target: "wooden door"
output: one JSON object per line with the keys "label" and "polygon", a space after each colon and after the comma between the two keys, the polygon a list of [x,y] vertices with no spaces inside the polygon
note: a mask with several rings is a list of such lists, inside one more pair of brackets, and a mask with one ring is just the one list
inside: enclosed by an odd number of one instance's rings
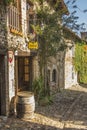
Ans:
{"label": "wooden door", "polygon": [[18,91],[26,91],[24,90],[28,91],[26,90],[31,90],[31,86],[32,74],[32,58],[30,57],[18,57]]}

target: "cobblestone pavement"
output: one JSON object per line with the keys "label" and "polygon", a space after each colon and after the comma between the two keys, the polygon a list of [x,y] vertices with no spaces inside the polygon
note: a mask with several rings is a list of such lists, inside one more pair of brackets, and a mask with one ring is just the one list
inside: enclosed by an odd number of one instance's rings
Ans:
{"label": "cobblestone pavement", "polygon": [[8,118],[3,116],[0,116],[0,130],[87,130],[87,86],[82,86],[76,85],[78,86],[74,86],[69,89],[63,90],[59,93],[58,93],[53,96],[53,102],[51,105],[47,106],[40,106],[36,105],[35,113],[34,114],[34,118],[29,120],[25,120],[19,119],[18,118],[13,116]]}

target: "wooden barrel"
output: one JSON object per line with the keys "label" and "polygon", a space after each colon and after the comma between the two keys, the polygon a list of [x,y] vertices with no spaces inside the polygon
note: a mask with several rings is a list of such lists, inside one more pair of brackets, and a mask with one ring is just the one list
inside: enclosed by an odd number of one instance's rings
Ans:
{"label": "wooden barrel", "polygon": [[19,92],[17,95],[16,103],[16,107],[17,117],[20,118],[28,119],[33,118],[35,109],[35,105],[34,94],[31,92],[25,91],[21,91],[23,92]]}

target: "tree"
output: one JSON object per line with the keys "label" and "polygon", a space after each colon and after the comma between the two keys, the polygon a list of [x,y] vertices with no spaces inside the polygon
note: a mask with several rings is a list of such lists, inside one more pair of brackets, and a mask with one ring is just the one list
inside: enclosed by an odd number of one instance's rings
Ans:
{"label": "tree", "polygon": [[38,52],[39,59],[40,71],[40,75],[43,76],[44,82],[44,89],[45,87],[44,92],[46,96],[47,92],[49,95],[49,87],[47,85],[47,63],[48,59],[50,56],[54,56],[56,55],[58,51],[63,50],[66,48],[66,44],[64,42],[62,31],[61,19],[62,15],[67,11],[61,6],[63,6],[61,2],[61,0],[57,2],[57,3],[53,1],[49,1],[48,4],[48,6],[44,6],[44,2],[46,1],[42,0],[38,0],[39,8],[38,10],[37,8],[37,24],[33,26],[34,32],[37,34],[38,38],[39,47]]}
{"label": "tree", "polygon": [[[38,37],[38,41],[39,45],[38,54],[40,61],[39,59],[40,71],[40,75],[44,77],[44,91],[46,95],[49,91],[49,86],[48,88],[47,86],[47,62],[49,57],[51,56],[55,56],[58,52],[58,51],[62,51],[66,48],[66,44],[64,40],[64,36],[63,35],[62,30],[64,27],[68,27],[73,30],[75,31],[80,29],[83,24],[79,25],[78,26],[77,21],[79,17],[76,16],[77,8],[78,8],[77,5],[75,5],[76,0],[68,0],[66,4],[67,4],[67,6],[72,6],[73,10],[72,13],[69,13],[65,4],[64,4],[63,0],[36,0],[38,4],[36,5],[40,5],[36,8],[37,12],[36,14],[37,16],[37,20],[36,25],[33,26],[33,28]],[[64,15],[67,14],[68,14],[70,15]],[[47,4],[48,6],[45,5]],[[47,87],[48,89],[47,91]],[[85,11],[86,13],[86,10]]]}

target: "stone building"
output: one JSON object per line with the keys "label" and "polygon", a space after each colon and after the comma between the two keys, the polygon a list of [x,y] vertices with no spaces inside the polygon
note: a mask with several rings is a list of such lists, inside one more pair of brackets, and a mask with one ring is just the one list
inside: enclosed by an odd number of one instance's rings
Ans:
{"label": "stone building", "polygon": [[[30,25],[31,24],[34,17],[35,12],[33,7],[34,7],[30,0],[16,0],[8,6],[4,6],[2,1],[4,0],[0,1],[0,56],[1,60],[0,65],[0,115],[6,115],[8,116],[13,106],[10,104],[13,103],[14,105],[14,100],[16,96],[19,91],[31,91],[31,89],[32,83],[35,78],[39,76],[39,67],[37,54],[37,50],[38,46],[36,41],[34,41],[35,45],[35,46],[32,47],[32,42],[30,47],[29,43],[28,34],[32,37],[30,38],[35,38],[35,34],[34,34]],[[74,70],[72,61],[74,45],[74,41],[71,40],[73,39],[66,39],[67,44],[67,48],[66,51],[58,53],[55,58],[53,57],[49,57],[48,66],[48,73],[49,81],[51,88],[52,91],[57,90],[60,88],[67,88],[71,86],[72,85],[77,83],[77,76]]]}
{"label": "stone building", "polygon": [[81,32],[81,36],[82,40],[87,42],[87,32]]}
{"label": "stone building", "polygon": [[[1,60],[0,65],[0,115],[9,115],[9,114],[11,103],[14,100],[17,93],[17,92],[27,90],[27,91],[31,91],[32,82],[34,79],[34,78],[38,76],[38,64],[36,54],[37,56],[37,51],[35,48],[37,45],[30,50],[29,48],[28,34],[32,34],[33,37],[32,30],[30,26],[30,18],[33,17],[34,12],[33,11],[33,6],[31,2],[30,1],[22,0],[13,0],[15,1],[8,6],[3,5],[3,1],[0,1],[0,56]],[[37,68],[37,72],[36,70]]]}
{"label": "stone building", "polygon": [[51,93],[59,91],[59,90],[68,88],[72,86],[72,85],[76,85],[78,84],[77,77],[77,73],[75,69],[74,63],[75,49],[75,45],[76,41],[81,41],[80,37],[79,37],[73,32],[69,29],[68,28],[64,28],[63,32],[65,37],[64,39],[64,43],[65,42],[67,46],[65,50],[63,51],[58,52],[55,57],[50,57],[48,63],[48,72],[49,82],[51,87],[50,90],[51,88]]}

